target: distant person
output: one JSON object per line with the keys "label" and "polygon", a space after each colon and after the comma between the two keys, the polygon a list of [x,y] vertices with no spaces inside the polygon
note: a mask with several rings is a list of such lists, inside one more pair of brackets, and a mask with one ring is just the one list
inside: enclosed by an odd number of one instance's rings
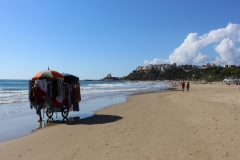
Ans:
{"label": "distant person", "polygon": [[184,92],[185,86],[185,82],[183,81],[181,82],[182,88],[182,92]]}
{"label": "distant person", "polygon": [[186,87],[187,88],[187,92],[189,92],[190,85],[188,81]]}
{"label": "distant person", "polygon": [[35,84],[33,87],[33,93],[34,101],[36,105],[36,114],[39,115],[39,119],[38,122],[41,122],[42,121],[41,110],[43,106],[43,97],[47,95],[46,94],[42,89],[41,91],[40,87]]}

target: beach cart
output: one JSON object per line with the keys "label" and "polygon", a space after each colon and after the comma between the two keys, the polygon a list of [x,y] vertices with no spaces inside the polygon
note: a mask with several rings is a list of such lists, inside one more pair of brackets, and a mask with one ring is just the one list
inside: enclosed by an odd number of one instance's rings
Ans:
{"label": "beach cart", "polygon": [[60,106],[48,105],[48,102],[46,106],[46,104],[44,104],[43,109],[43,113],[46,113],[47,117],[52,118],[53,114],[56,113],[56,117],[57,117],[57,113],[60,112],[61,112],[62,117],[66,118],[68,116],[70,109],[69,107],[62,105]]}
{"label": "beach cart", "polygon": [[35,75],[29,83],[29,96],[30,104],[31,108],[35,108],[36,103],[33,98],[31,88],[32,90],[33,86],[37,84],[40,88],[41,89],[46,93],[42,100],[43,102],[42,101],[43,117],[46,112],[47,117],[51,118],[55,112],[57,117],[57,112],[61,112],[62,117],[66,118],[68,115],[70,111],[79,111],[79,103],[81,100],[80,87],[79,78],[76,76],[69,74],[64,73],[60,73],[56,71],[51,70],[47,70],[45,71],[39,72],[39,73]]}

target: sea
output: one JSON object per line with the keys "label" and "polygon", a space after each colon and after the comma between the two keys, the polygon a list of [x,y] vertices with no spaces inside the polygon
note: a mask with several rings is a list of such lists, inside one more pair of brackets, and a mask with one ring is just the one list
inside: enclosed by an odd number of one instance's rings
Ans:
{"label": "sea", "polygon": [[[34,130],[48,126],[48,117],[45,115],[42,126],[39,126],[39,123],[37,121],[39,117],[35,114],[35,109],[30,109],[28,84],[29,80],[14,80],[0,79],[0,125],[2,126],[0,132],[0,142],[9,140],[17,138],[33,132]],[[136,82],[130,81],[102,81],[94,80],[88,81],[80,80],[81,99],[80,106],[80,111],[76,112],[70,111],[68,117],[71,118],[78,117],[81,119],[94,115],[94,112],[102,109],[108,106],[115,104],[121,103],[126,101],[128,96],[135,94],[150,92],[156,92],[163,91],[173,86],[170,83],[153,81]],[[56,113],[51,121],[57,121],[62,119],[61,113]]]}
{"label": "sea", "polygon": [[[117,97],[121,96],[125,97],[129,95],[138,93],[151,92],[163,90],[171,87],[170,83],[158,82],[142,82],[120,81],[86,81],[80,80],[81,96],[82,101],[87,101],[99,98],[113,97]],[[30,105],[28,97],[29,95],[28,84],[29,80],[0,80],[0,120],[9,117],[16,116],[22,113],[28,112],[30,109]],[[97,108],[94,110],[98,110]]]}

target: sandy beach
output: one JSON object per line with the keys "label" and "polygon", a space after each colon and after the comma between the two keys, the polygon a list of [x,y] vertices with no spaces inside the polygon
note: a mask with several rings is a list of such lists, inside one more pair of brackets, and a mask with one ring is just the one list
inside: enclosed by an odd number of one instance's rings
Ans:
{"label": "sandy beach", "polygon": [[0,157],[5,160],[20,159],[33,159],[62,160],[97,160],[114,159],[124,160],[128,159],[135,160],[145,160],[149,159],[156,160],[196,159],[205,160],[209,159],[213,160],[226,159],[236,160],[240,159],[240,128],[239,124],[240,118],[240,101],[239,97],[240,93],[236,85],[228,85],[220,83],[215,83],[211,84],[190,84],[190,92],[182,92],[180,85],[176,85],[173,89],[165,92],[149,93],[136,95],[129,97],[127,102],[111,106],[97,112],[95,116],[80,120],[76,120],[40,129],[24,137],[10,141],[0,143]]}

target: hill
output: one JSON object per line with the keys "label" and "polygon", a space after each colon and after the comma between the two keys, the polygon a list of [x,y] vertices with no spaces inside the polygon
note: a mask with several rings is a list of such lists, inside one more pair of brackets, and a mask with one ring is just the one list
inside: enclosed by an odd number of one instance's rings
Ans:
{"label": "hill", "polygon": [[134,70],[128,75],[124,77],[121,78],[124,80],[173,80],[192,80],[196,81],[200,80],[211,81],[221,81],[225,78],[233,77],[235,78],[239,78],[240,76],[240,67],[229,68],[221,67],[209,67],[205,69],[187,70],[187,71],[181,68],[177,68],[163,72],[156,70],[138,71]]}

